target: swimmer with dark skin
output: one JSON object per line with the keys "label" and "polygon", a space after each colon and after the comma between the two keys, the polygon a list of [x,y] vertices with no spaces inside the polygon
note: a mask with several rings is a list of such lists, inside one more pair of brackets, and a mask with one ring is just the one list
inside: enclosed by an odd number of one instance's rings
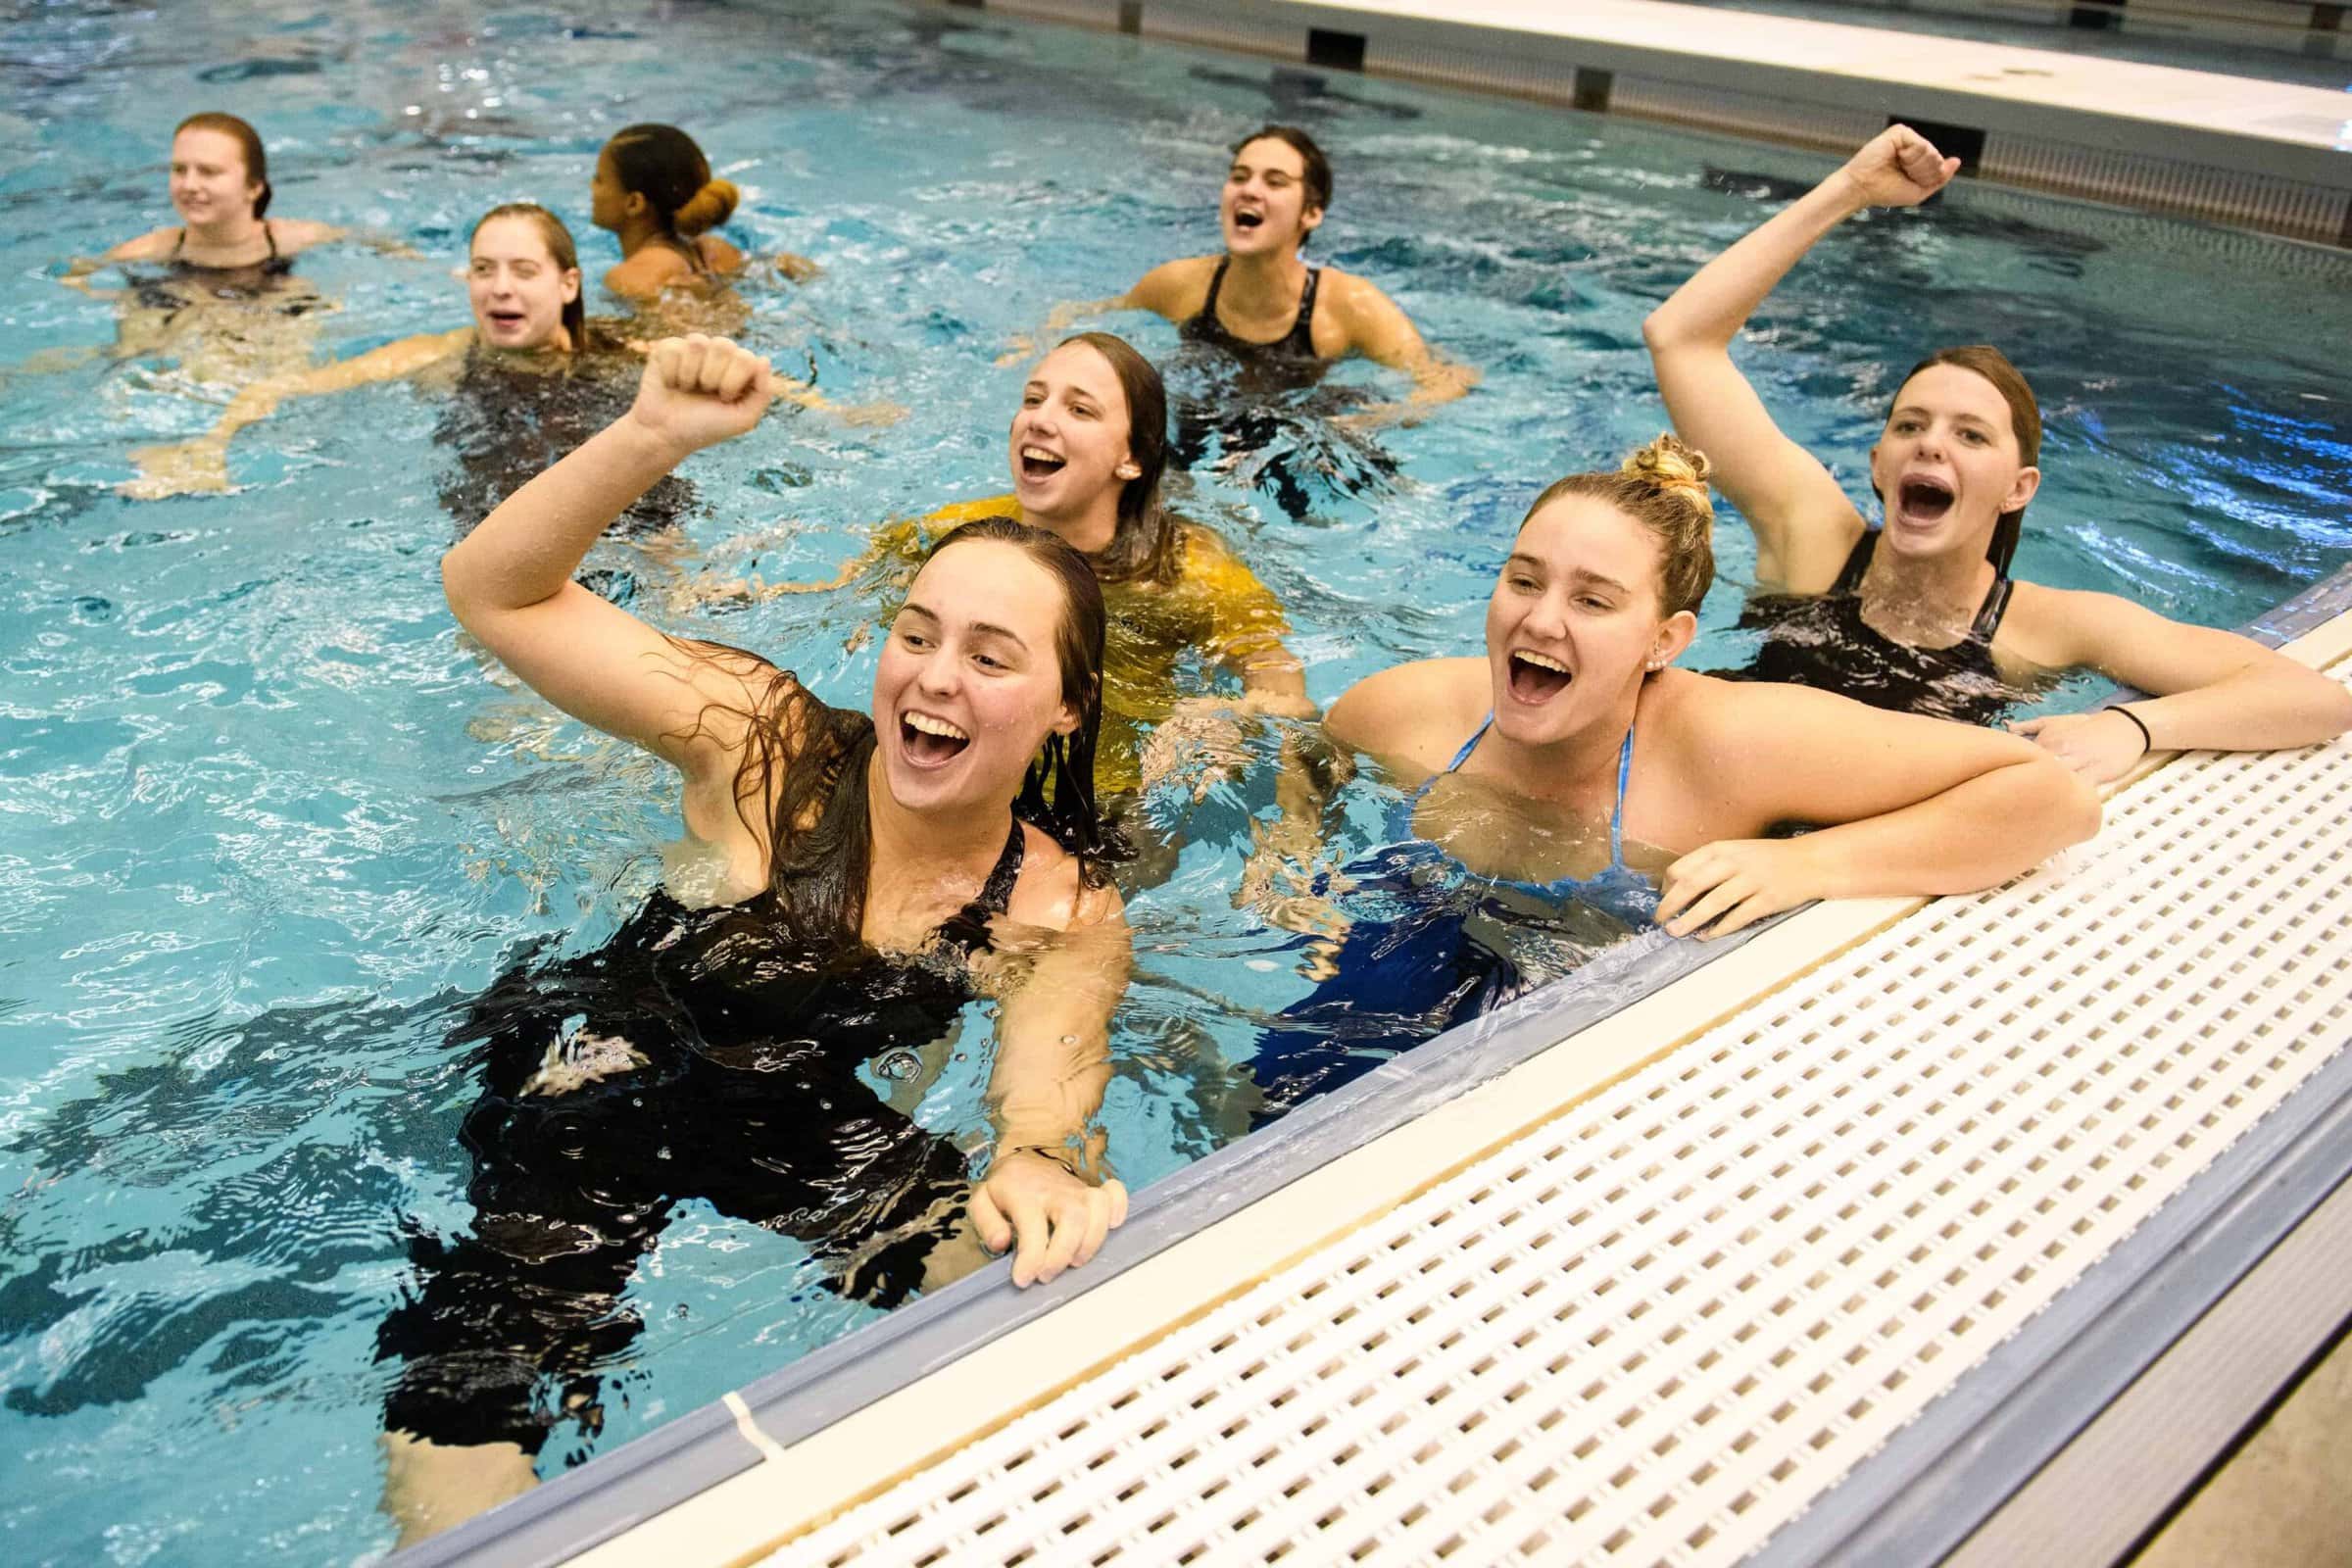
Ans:
{"label": "swimmer with dark skin", "polygon": [[[646,123],[623,127],[601,150],[591,184],[591,221],[618,239],[623,260],[606,272],[603,282],[610,293],[642,305],[657,302],[671,288],[713,292],[745,270],[746,258],[738,248],[710,230],[728,220],[741,197],[734,182],[713,176],[707,159],[692,137],[673,125]],[[816,273],[815,265],[798,256],[779,254],[773,262],[786,277],[799,281]]]}
{"label": "swimmer with dark skin", "polygon": [[[287,398],[322,396],[403,378],[445,391],[474,355],[488,355],[514,369],[563,370],[593,348],[642,352],[643,344],[602,333],[588,323],[582,306],[582,280],[570,232],[553,214],[533,204],[515,203],[495,209],[478,220],[470,238],[466,278],[473,324],[444,332],[412,335],[346,360],[265,380],[240,392],[212,431],[194,441],[133,452],[143,473],[123,489],[139,499],[227,490],[226,452],[237,431],[270,416]],[[812,389],[779,381],[779,393],[806,408],[835,409]],[[896,412],[839,411],[860,423]]]}
{"label": "swimmer with dark skin", "polygon": [[[582,721],[644,747],[681,773],[685,828],[700,852],[693,901],[719,913],[820,910],[799,850],[833,799],[860,799],[865,827],[847,929],[825,935],[888,966],[946,957],[945,932],[1001,883],[1000,906],[957,968],[999,1005],[989,1102],[997,1152],[968,1195],[970,1229],[988,1250],[1013,1251],[1011,1279],[1022,1286],[1087,1263],[1126,1214],[1125,1189],[1099,1173],[1100,1141],[1089,1130],[1109,1076],[1107,1023],[1125,985],[1129,938],[1119,896],[1030,813],[1030,770],[1099,720],[1102,610],[1087,569],[1059,543],[1029,529],[943,545],[917,576],[877,666],[858,779],[828,782],[796,774],[816,748],[808,697],[790,676],[751,654],[670,638],[572,581],[581,558],[614,516],[694,451],[752,431],[777,391],[768,363],[721,340],[691,337],[654,345],[632,412],[517,492],[443,561],[444,585],[459,623],[542,696]],[[536,1485],[532,1458],[518,1441],[439,1441],[400,1428],[387,1432],[385,1502],[408,1544]],[[1087,835],[1099,829],[1082,784],[1061,777],[1051,811]],[[759,1092],[763,1074],[711,1058],[690,1070],[732,1072],[736,1099]],[[521,1098],[581,1093],[568,1082],[522,1087]],[[760,1158],[789,1161],[808,1152],[770,1148]],[[1091,651],[1071,641],[1091,623]],[[461,1428],[468,1408],[443,1405]]]}
{"label": "swimmer with dark skin", "polygon": [[1412,375],[1415,389],[1403,401],[1345,416],[1345,423],[1369,424],[1416,417],[1464,394],[1477,381],[1476,371],[1434,354],[1404,313],[1371,281],[1327,266],[1314,270],[1311,319],[1298,319],[1311,275],[1301,252],[1325,217],[1331,194],[1330,165],[1310,138],[1293,127],[1267,126],[1236,146],[1218,205],[1224,253],[1171,261],[1152,270],[1122,297],[1056,308],[1046,324],[1050,334],[1083,317],[1120,308],[1146,310],[1242,350],[1304,347],[1318,360],[1337,360],[1356,353]]}
{"label": "swimmer with dark skin", "polygon": [[2012,726],[2094,783],[2123,777],[2150,751],[2273,749],[2321,743],[2352,727],[2352,693],[2321,674],[2230,631],[2180,623],[2115,595],[2051,588],[2006,576],[2025,509],[2039,487],[2039,411],[2022,375],[1990,346],[1938,351],[1901,383],[1870,460],[1871,483],[1885,503],[1885,525],[1874,532],[1823,462],[1786,437],[1732,359],[1731,342],[1775,286],[1824,235],[1866,207],[1916,205],[1945,187],[1960,167],[1915,130],[1896,124],[1869,142],[1842,168],[1704,267],[1643,323],[1661,391],[1678,432],[1715,458],[1717,482],[1756,532],[1760,584],[1798,596],[1856,595],[1861,628],[1848,644],[1880,644],[1879,658],[1825,654],[1804,678],[1833,690],[1861,685],[1890,662],[1977,658],[2016,693],[2051,672],[2086,667],[2151,695],[2099,711],[2027,719]]}

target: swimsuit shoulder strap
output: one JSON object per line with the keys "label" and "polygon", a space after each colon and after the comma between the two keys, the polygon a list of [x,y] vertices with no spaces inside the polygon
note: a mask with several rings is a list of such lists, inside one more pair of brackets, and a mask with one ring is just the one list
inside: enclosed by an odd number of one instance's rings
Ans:
{"label": "swimsuit shoulder strap", "polygon": [[1309,356],[1313,356],[1312,325],[1321,269],[1309,266],[1307,270],[1295,322],[1285,341],[1285,347]]}
{"label": "swimsuit shoulder strap", "polygon": [[1468,759],[1493,724],[1494,715],[1491,710],[1478,727],[1461,746],[1443,771],[1448,773],[1458,770]]}
{"label": "swimsuit shoulder strap", "polygon": [[1199,317],[1211,323],[1216,323],[1215,312],[1222,284],[1228,270],[1230,257],[1220,257],[1213,270]]}
{"label": "swimsuit shoulder strap", "polygon": [[181,256],[184,246],[187,230],[184,224],[176,230],[174,242],[167,260],[178,260]]}
{"label": "swimsuit shoulder strap", "polygon": [[279,259],[279,251],[275,240],[273,227],[268,220],[264,219],[262,222],[268,247],[268,261],[275,261]]}
{"label": "swimsuit shoulder strap", "polygon": [[1873,558],[1880,535],[1879,530],[1867,528],[1856,542],[1830,592],[1834,595],[1849,594],[1858,590]]}
{"label": "swimsuit shoulder strap", "polygon": [[980,892],[956,914],[937,927],[940,942],[962,949],[966,955],[975,954],[989,946],[988,923],[993,916],[1005,913],[1025,857],[1025,827],[1017,817],[1012,822],[1005,846]]}
{"label": "swimsuit shoulder strap", "polygon": [[1980,609],[1970,634],[1973,640],[1989,643],[1996,632],[2010,601],[2014,583],[2010,576],[1996,569],[1996,578]]}
{"label": "swimsuit shoulder strap", "polygon": [[1621,745],[1618,762],[1616,790],[1610,824],[1611,867],[1623,866],[1622,842],[1623,816],[1634,752],[1635,726],[1631,724]]}

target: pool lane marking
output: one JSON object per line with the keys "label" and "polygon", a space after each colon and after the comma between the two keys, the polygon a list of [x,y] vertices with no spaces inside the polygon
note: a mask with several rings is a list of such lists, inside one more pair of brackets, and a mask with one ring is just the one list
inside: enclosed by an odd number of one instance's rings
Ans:
{"label": "pool lane marking", "polygon": [[739,1392],[731,1390],[722,1395],[722,1401],[732,1414],[736,1428],[745,1441],[760,1452],[763,1462],[783,1460],[785,1449],[760,1427]]}

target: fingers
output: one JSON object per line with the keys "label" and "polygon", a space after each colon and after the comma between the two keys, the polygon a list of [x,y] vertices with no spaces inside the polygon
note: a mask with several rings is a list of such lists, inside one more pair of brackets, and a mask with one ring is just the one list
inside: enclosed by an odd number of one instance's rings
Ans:
{"label": "fingers", "polygon": [[1013,1285],[1023,1288],[1038,1280],[1047,1258],[1051,1237],[1051,1228],[1044,1202],[1032,1194],[1021,1192],[1009,1199],[1006,1208],[1015,1246],[1011,1274]]}
{"label": "fingers", "polygon": [[1012,1228],[989,1194],[985,1184],[974,1188],[970,1207],[970,1217],[981,1240],[991,1252],[1001,1253],[1009,1246],[1013,1238]]}
{"label": "fingers", "polygon": [[2051,719],[2047,716],[2009,721],[2007,726],[2013,733],[2029,737],[2036,736],[2049,725]]}
{"label": "fingers", "polygon": [[736,402],[755,389],[773,391],[779,386],[768,361],[726,339],[697,333],[655,343],[648,354],[648,374],[677,392],[709,396],[727,403]]}

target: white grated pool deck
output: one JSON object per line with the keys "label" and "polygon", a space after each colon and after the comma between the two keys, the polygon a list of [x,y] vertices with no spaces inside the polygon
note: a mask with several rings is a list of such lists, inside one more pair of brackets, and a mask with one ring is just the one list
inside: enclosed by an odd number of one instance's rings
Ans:
{"label": "white grated pool deck", "polygon": [[[2119,788],[2099,838],[2008,887],[1967,899],[1819,906],[1729,957],[1122,1275],[578,1560],[590,1564],[757,1561],[784,1565],[1263,1560],[1731,1564],[1804,1511],[2297,1089],[2352,1031],[2352,740],[2308,752],[2177,757]],[[2288,650],[2352,681],[2352,616],[2340,616]]]}

